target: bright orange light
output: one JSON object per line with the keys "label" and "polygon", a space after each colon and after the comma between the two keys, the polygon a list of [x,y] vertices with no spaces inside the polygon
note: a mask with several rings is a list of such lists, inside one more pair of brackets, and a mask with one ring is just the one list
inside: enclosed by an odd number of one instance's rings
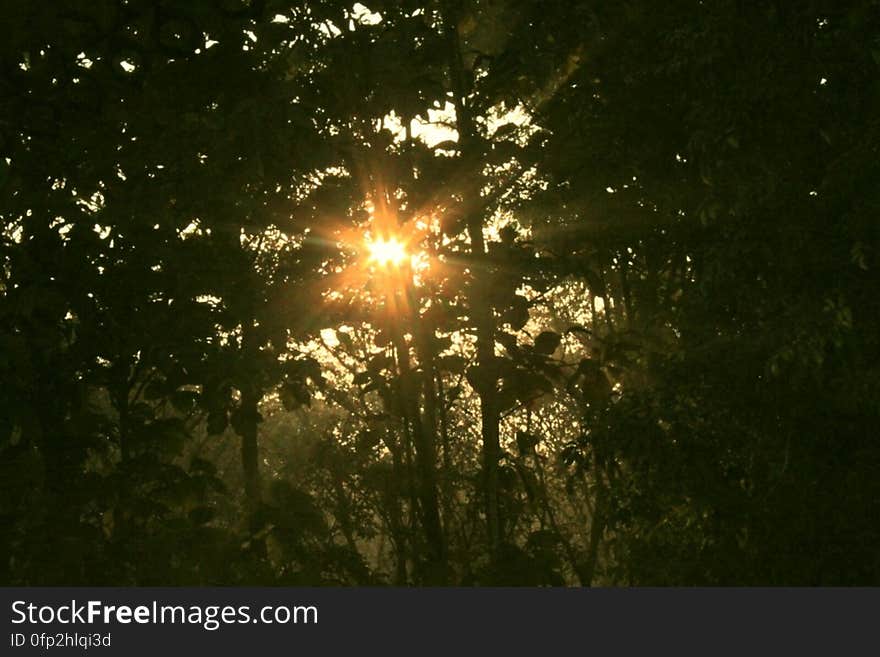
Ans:
{"label": "bright orange light", "polygon": [[378,239],[367,243],[370,260],[382,266],[400,266],[409,257],[404,244],[393,238],[386,239]]}

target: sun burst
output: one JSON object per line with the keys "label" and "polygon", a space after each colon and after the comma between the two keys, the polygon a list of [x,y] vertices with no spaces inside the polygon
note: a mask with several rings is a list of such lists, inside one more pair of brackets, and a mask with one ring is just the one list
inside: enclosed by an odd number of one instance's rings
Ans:
{"label": "sun burst", "polygon": [[382,266],[399,266],[403,264],[409,256],[405,244],[394,238],[387,239],[378,239],[368,242],[367,246],[370,260],[371,261]]}

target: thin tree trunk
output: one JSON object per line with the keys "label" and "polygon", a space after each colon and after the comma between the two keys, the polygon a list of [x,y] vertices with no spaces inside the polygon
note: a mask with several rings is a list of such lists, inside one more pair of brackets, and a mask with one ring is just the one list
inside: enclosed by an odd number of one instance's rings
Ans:
{"label": "thin tree trunk", "polygon": [[[485,508],[490,562],[494,570],[497,565],[503,531],[499,500],[499,464],[501,453],[499,431],[500,415],[497,400],[497,382],[493,375],[495,355],[494,343],[495,323],[492,308],[485,302],[479,285],[472,285],[469,303],[469,311],[477,333],[477,363],[484,376],[484,384],[476,391],[480,399],[480,407]],[[455,15],[450,9],[446,22],[447,37],[449,42],[450,76],[452,80],[460,149],[463,161],[468,161],[475,148],[477,136],[466,100],[468,86],[465,82],[465,73]],[[470,192],[463,200],[466,216],[466,226],[471,245],[474,267],[480,267],[485,259],[485,245],[483,235],[483,217],[477,209],[478,201]],[[477,270],[470,273],[476,279],[481,275]]]}
{"label": "thin tree trunk", "polygon": [[243,420],[239,428],[241,443],[241,455],[246,499],[249,512],[254,513],[259,507],[261,499],[260,490],[260,480],[258,450],[258,406],[259,396],[252,388],[242,391],[240,412]]}
{"label": "thin tree trunk", "polygon": [[590,532],[586,563],[583,570],[583,585],[592,587],[598,563],[598,550],[604,534],[606,520],[605,513],[607,491],[597,459],[594,454],[593,473],[595,478],[596,494],[593,516],[591,522]]}
{"label": "thin tree trunk", "polygon": [[[233,425],[241,440],[241,458],[247,507],[252,523],[261,503],[261,493],[259,463],[258,430],[259,416],[258,407],[262,394],[253,378],[239,383],[241,396],[237,422]],[[242,353],[245,358],[254,358],[260,349],[254,321],[250,320],[242,324]],[[254,317],[254,309],[250,308],[249,316]],[[260,529],[252,526],[252,530]]]}
{"label": "thin tree trunk", "polygon": [[430,571],[428,576],[431,584],[445,584],[447,566],[445,544],[440,516],[436,476],[436,456],[433,436],[427,433],[422,421],[418,400],[418,393],[407,385],[412,377],[409,350],[404,340],[402,332],[398,325],[392,323],[394,344],[398,359],[399,376],[402,383],[401,390],[404,412],[411,428],[415,450],[416,467],[418,474],[418,497],[421,510],[421,519],[429,552]]}
{"label": "thin tree trunk", "polygon": [[633,303],[628,274],[628,267],[627,260],[629,255],[625,249],[620,252],[618,263],[621,290],[623,299],[623,303],[625,311],[626,323],[627,328],[632,328],[635,318],[635,310]]}

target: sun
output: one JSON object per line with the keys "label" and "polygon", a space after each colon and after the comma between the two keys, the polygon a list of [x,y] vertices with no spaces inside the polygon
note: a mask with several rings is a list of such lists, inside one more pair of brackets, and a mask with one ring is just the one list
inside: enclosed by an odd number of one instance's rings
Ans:
{"label": "sun", "polygon": [[382,266],[400,266],[409,257],[405,245],[393,237],[388,239],[378,239],[368,242],[367,245],[370,260]]}

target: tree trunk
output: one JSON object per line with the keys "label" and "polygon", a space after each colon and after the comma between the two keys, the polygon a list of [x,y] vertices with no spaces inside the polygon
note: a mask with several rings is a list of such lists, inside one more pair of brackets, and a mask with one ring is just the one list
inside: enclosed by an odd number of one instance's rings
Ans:
{"label": "tree trunk", "polygon": [[444,537],[439,509],[439,501],[437,493],[436,454],[434,435],[426,430],[420,414],[418,388],[410,385],[413,375],[408,347],[398,324],[392,322],[393,330],[393,340],[398,360],[399,378],[402,383],[401,390],[404,412],[411,428],[415,452],[416,467],[418,475],[418,498],[421,511],[421,519],[429,552],[427,580],[428,584],[444,584],[446,580],[447,563]]}
{"label": "tree trunk", "polygon": [[[485,385],[481,385],[477,391],[480,403],[484,495],[490,563],[493,567],[497,566],[503,528],[499,501],[499,462],[501,454],[499,431],[500,415],[497,400],[497,382],[491,373],[494,369],[495,351],[494,345],[495,325],[493,310],[486,302],[479,285],[472,285],[469,303],[469,311],[477,332],[477,364],[486,376]],[[465,73],[455,15],[451,9],[446,17],[446,30],[449,43],[450,75],[452,82],[460,149],[463,161],[468,161],[476,146],[477,136],[466,100],[468,87],[465,81]],[[474,265],[484,262],[486,253],[483,235],[483,216],[477,208],[479,199],[465,190],[464,206],[466,214],[466,223]],[[472,270],[471,275],[477,277],[477,273]]]}
{"label": "tree trunk", "polygon": [[240,412],[242,420],[238,428],[241,441],[241,454],[245,493],[248,511],[252,514],[258,509],[261,501],[258,450],[258,406],[259,396],[253,388],[242,391]]}

